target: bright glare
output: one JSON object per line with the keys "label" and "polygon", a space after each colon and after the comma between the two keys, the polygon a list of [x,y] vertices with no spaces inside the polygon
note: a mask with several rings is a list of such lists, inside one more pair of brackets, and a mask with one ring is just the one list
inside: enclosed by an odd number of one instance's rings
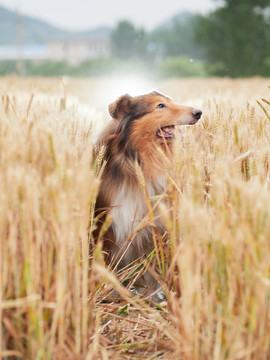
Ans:
{"label": "bright glare", "polygon": [[139,76],[120,76],[116,78],[110,78],[105,80],[103,84],[103,88],[98,91],[101,97],[100,102],[104,105],[108,105],[113,102],[122,95],[127,94],[134,96],[140,95],[144,94],[153,90],[153,86],[151,86],[150,82],[143,78]]}

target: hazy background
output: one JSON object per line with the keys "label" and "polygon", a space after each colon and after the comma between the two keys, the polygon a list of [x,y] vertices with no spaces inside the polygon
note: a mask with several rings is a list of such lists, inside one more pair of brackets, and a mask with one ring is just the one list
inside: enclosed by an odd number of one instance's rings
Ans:
{"label": "hazy background", "polygon": [[22,13],[42,19],[49,22],[54,25],[70,30],[84,30],[105,25],[109,26],[113,26],[119,21],[123,19],[128,19],[138,26],[143,26],[150,30],[169,18],[182,11],[206,12],[215,6],[217,2],[210,0],[192,0],[186,1],[168,0],[164,1],[146,0],[126,1],[128,0],[78,0],[74,1],[56,0],[48,0],[44,1],[40,0],[1,0],[0,4],[12,9],[19,8]]}
{"label": "hazy background", "polygon": [[125,1],[121,0],[78,1],[50,0],[45,1],[25,0],[0,0],[0,75],[15,73],[28,76],[64,76],[89,77],[117,75],[141,75],[153,78],[226,76],[231,77],[270,76],[270,0],[199,0],[181,1],[169,0],[161,2],[150,0]]}

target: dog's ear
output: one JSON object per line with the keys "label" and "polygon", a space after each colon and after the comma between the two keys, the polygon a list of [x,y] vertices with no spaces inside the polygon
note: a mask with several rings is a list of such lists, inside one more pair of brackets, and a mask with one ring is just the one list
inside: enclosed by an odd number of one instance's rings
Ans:
{"label": "dog's ear", "polygon": [[116,101],[109,105],[109,112],[112,118],[115,119],[119,119],[129,114],[130,109],[131,101],[130,101],[132,97],[130,95],[126,94],[117,99]]}

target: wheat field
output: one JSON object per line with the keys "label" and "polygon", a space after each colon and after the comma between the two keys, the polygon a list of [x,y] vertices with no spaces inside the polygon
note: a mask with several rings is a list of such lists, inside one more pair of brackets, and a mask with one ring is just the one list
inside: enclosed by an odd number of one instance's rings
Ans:
{"label": "wheat field", "polygon": [[[102,360],[127,359],[202,360],[245,359],[270,360],[270,102],[270,80],[257,78],[241,80],[219,79],[174,79],[157,82],[134,79],[125,80],[113,79],[53,79],[8,77],[0,79],[0,307],[1,334],[0,339],[1,359],[34,359],[38,360],[73,359]],[[107,109],[108,103],[123,93],[134,91],[139,91],[155,88],[174,98],[178,102],[199,107],[203,112],[203,118],[196,126],[184,128],[185,136],[180,140],[172,173],[168,174],[168,188],[159,205],[159,212],[168,233],[166,243],[159,242],[153,261],[159,268],[159,279],[167,301],[157,305],[133,295],[129,290],[131,285],[123,286],[122,282],[129,277],[130,269],[117,275],[105,268],[100,244],[95,245],[92,236],[95,223],[93,211],[99,184],[100,158],[94,158],[93,146],[97,133],[109,119]],[[121,296],[119,300],[110,300],[110,294],[116,288]],[[134,274],[142,268],[134,264]]]}

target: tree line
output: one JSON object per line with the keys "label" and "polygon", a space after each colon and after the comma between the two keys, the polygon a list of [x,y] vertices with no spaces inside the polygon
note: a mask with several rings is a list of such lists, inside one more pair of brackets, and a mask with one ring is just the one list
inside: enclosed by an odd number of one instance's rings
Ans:
{"label": "tree line", "polygon": [[[108,58],[100,58],[87,60],[74,67],[66,62],[53,62],[49,61],[42,63],[25,62],[25,74],[30,75],[55,76],[64,74],[72,76],[92,76],[136,72],[147,72],[147,76],[169,77],[174,76],[184,77],[189,76],[227,76],[231,77],[270,76],[270,0],[223,0],[220,6],[210,13],[205,15],[186,13],[181,13],[166,24],[148,32],[126,20],[120,21],[112,31],[110,39],[112,56]],[[0,62],[0,75],[16,71],[16,62]]]}
{"label": "tree line", "polygon": [[257,75],[270,76],[270,0],[223,0],[222,5],[207,15],[194,15],[188,14],[182,19],[175,18],[169,26],[158,29],[150,33],[146,33],[143,29],[136,29],[133,24],[127,21],[120,22],[112,33],[111,38],[113,55],[128,59],[132,57],[142,58],[146,61],[159,63],[160,59],[184,56],[188,57],[194,61],[204,62],[207,75],[212,75],[236,77],[245,77]]}

